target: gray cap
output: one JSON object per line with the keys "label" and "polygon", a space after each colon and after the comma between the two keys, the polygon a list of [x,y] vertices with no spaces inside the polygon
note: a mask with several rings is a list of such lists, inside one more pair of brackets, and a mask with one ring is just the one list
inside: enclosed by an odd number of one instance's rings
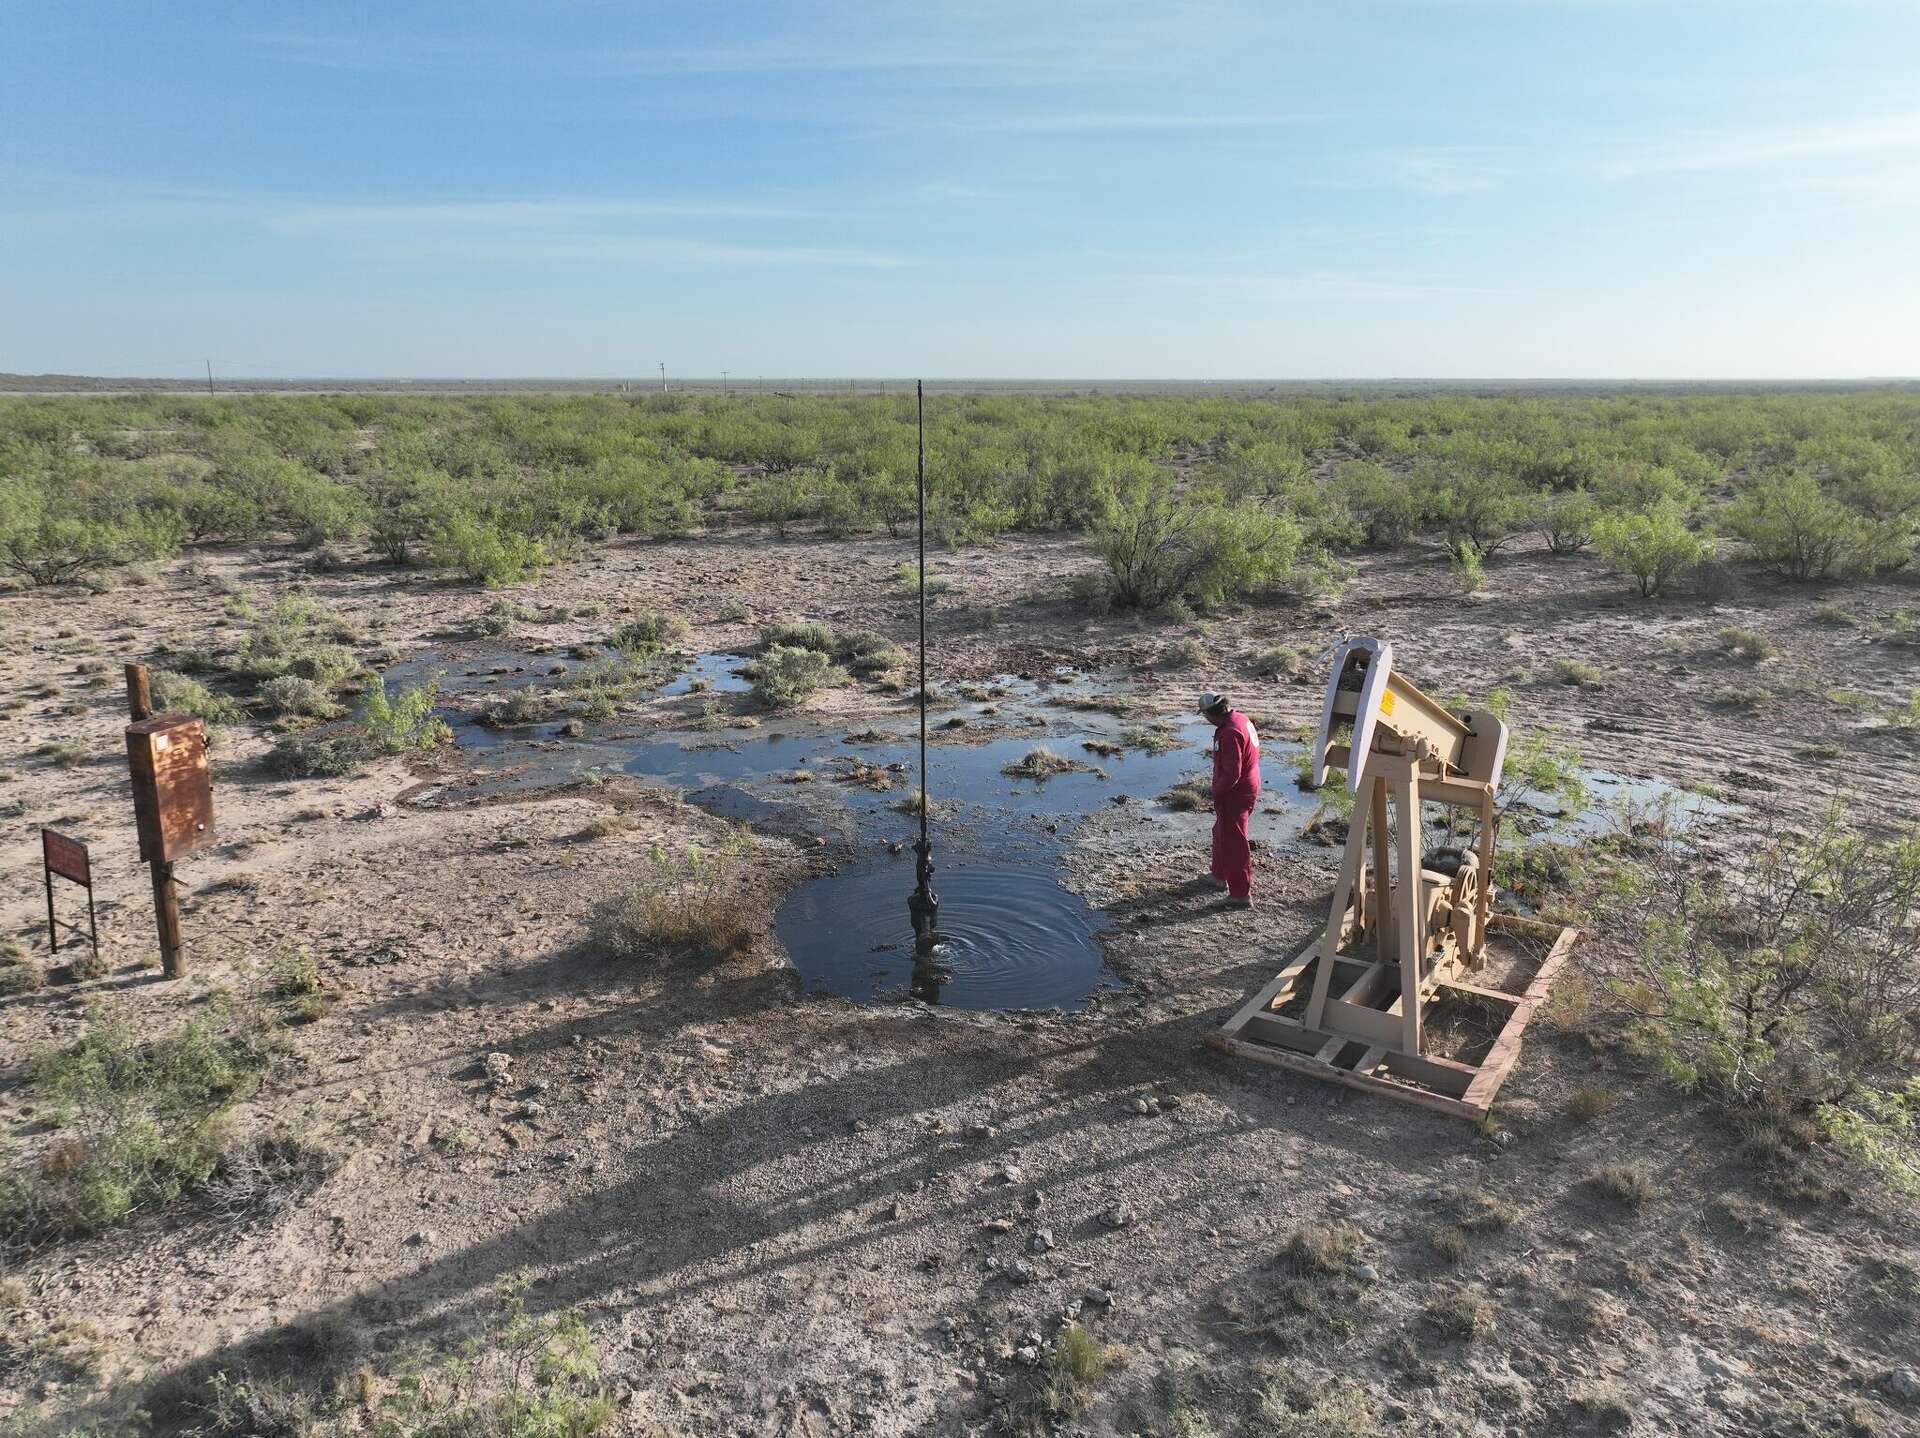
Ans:
{"label": "gray cap", "polygon": [[1199,697],[1199,712],[1208,713],[1228,705],[1226,696],[1209,690],[1201,693]]}

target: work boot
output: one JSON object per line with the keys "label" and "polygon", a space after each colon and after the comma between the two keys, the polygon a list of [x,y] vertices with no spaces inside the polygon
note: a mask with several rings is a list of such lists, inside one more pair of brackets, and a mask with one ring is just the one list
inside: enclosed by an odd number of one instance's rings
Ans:
{"label": "work boot", "polygon": [[1207,886],[1217,890],[1224,891],[1229,888],[1228,882],[1215,876],[1209,875],[1202,880]]}
{"label": "work boot", "polygon": [[1244,910],[1251,909],[1255,906],[1250,895],[1230,896],[1226,901],[1227,907]]}

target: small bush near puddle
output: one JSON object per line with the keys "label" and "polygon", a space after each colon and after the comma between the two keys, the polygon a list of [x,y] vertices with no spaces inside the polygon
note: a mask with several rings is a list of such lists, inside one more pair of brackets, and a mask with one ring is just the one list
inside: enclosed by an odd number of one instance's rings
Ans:
{"label": "small bush near puddle", "polygon": [[768,708],[780,709],[793,707],[823,688],[845,683],[846,675],[825,653],[815,649],[775,645],[751,666],[751,689],[755,697]]}
{"label": "small bush near puddle", "polygon": [[1061,755],[1042,744],[1031,749],[1018,761],[1004,766],[1002,772],[1008,776],[1040,780],[1070,772],[1086,772],[1090,767],[1084,763]]}
{"label": "small bush near puddle", "polygon": [[241,716],[240,706],[231,698],[215,693],[200,681],[170,670],[158,670],[150,678],[150,693],[157,712],[189,715],[201,718],[210,724],[235,723]]}
{"label": "small bush near puddle", "polygon": [[630,656],[643,657],[652,655],[685,635],[688,628],[686,621],[678,616],[659,612],[648,612],[623,625],[608,640],[612,647]]}
{"label": "small bush near puddle", "polygon": [[640,880],[626,894],[604,905],[596,916],[592,931],[594,943],[613,957],[628,960],[717,962],[745,949],[754,937],[754,905],[741,890],[736,871],[746,843],[735,837],[713,850],[690,844],[679,849],[653,848]]}
{"label": "small bush near puddle", "polygon": [[1214,806],[1210,778],[1204,775],[1196,775],[1182,780],[1160,797],[1169,808],[1178,812],[1211,812]]}
{"label": "small bush near puddle", "polygon": [[368,748],[358,735],[348,735],[320,738],[304,735],[293,735],[276,743],[262,761],[270,774],[283,779],[301,779],[337,777],[353,772],[368,756]]}

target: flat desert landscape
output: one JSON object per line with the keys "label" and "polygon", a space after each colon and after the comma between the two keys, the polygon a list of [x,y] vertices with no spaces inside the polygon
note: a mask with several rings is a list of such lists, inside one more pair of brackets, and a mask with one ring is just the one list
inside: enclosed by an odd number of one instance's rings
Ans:
{"label": "flat desert landscape", "polygon": [[[923,963],[908,925],[920,778],[914,407],[908,395],[87,396],[0,401],[0,861],[0,1426],[21,1433],[1225,1434],[1900,1434],[1920,1421],[1914,803],[1920,772],[1920,401],[1909,391],[1746,392],[928,395],[928,817],[949,948]],[[1209,1037],[1326,924],[1352,800],[1300,781],[1336,644],[1357,635],[1391,641],[1397,670],[1455,710],[1496,705],[1514,735],[1500,801],[1495,907],[1579,932],[1490,1111],[1477,1124],[1219,1051]],[[177,871],[186,975],[163,977],[127,770],[125,664],[148,665],[156,707],[208,721],[215,826]],[[1251,911],[1208,888],[1208,729],[1199,692],[1223,691],[1264,736]],[[47,941],[41,829],[90,846],[100,939]],[[86,891],[55,880],[59,919],[85,928]],[[1453,1040],[1483,1046],[1498,1023],[1469,1009]]]}

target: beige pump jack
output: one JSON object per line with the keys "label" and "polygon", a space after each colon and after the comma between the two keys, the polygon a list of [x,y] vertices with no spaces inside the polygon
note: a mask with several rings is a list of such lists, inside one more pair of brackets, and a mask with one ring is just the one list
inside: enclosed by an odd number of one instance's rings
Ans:
{"label": "beige pump jack", "polygon": [[[1329,769],[1346,770],[1356,802],[1326,927],[1228,1021],[1213,1042],[1223,1050],[1469,1118],[1482,1118],[1518,1054],[1522,1033],[1577,937],[1576,931],[1494,911],[1491,879],[1498,825],[1496,803],[1509,735],[1504,721],[1486,711],[1453,713],[1394,671],[1391,644],[1358,637],[1337,647],[1309,766],[1312,788],[1324,784]],[[1472,843],[1426,847],[1423,805],[1464,813]]]}

